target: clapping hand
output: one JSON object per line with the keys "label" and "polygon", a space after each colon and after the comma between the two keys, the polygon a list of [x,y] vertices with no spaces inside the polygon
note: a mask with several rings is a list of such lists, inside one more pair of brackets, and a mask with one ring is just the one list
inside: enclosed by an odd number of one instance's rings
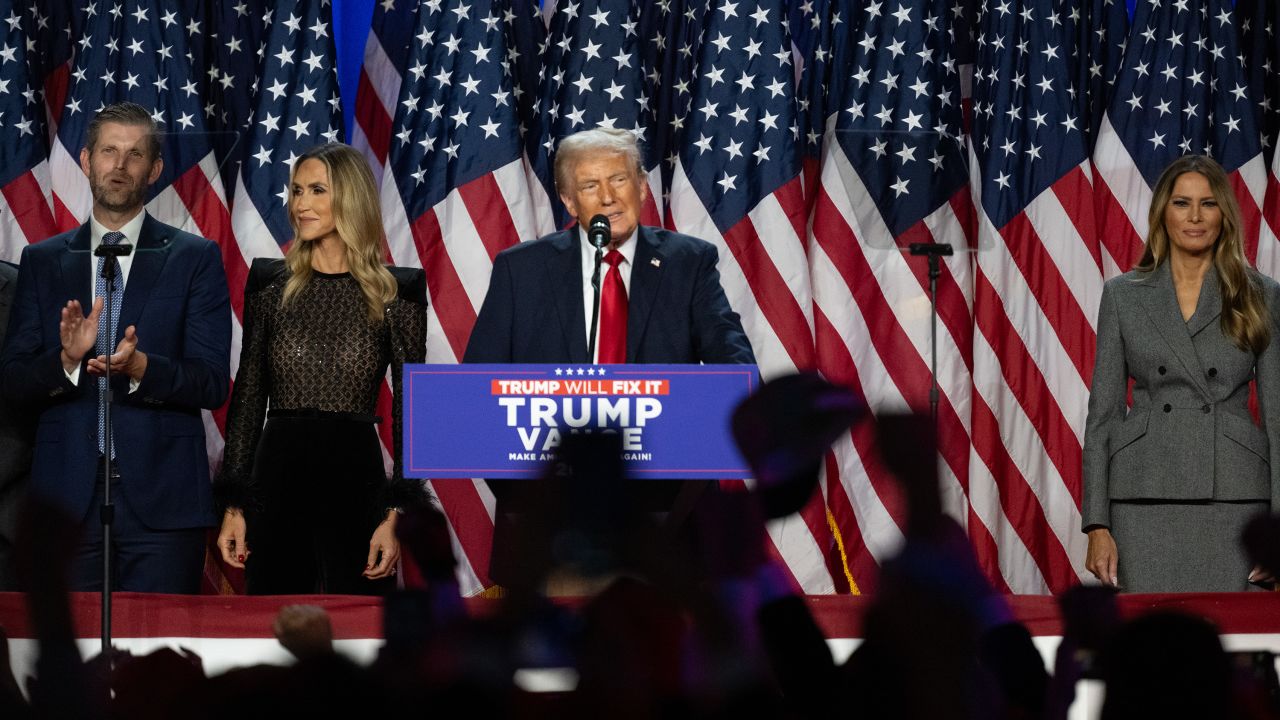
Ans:
{"label": "clapping hand", "polygon": [[85,317],[79,300],[70,300],[61,311],[59,329],[62,348],[61,361],[66,372],[72,372],[80,363],[86,354],[95,347],[100,316],[103,306],[103,300],[100,296],[94,301],[91,312]]}
{"label": "clapping hand", "polygon": [[[124,335],[110,359],[111,364],[110,369],[113,375],[126,375],[136,381],[140,381],[146,369],[147,359],[145,353],[137,350],[138,338],[135,326],[131,325],[125,329]],[[107,359],[104,355],[99,355],[88,360],[87,367],[90,374],[96,376],[105,375]]]}

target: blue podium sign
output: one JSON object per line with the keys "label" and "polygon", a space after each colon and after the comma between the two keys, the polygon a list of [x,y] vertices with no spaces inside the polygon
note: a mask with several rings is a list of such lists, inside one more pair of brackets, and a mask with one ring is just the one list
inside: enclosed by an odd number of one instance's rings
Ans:
{"label": "blue podium sign", "polygon": [[637,478],[686,479],[749,478],[747,465],[733,444],[729,421],[736,405],[759,386],[758,369],[750,365],[406,365],[404,369],[404,473],[416,478],[538,478],[564,436],[573,433],[620,433],[623,454],[630,476]]}

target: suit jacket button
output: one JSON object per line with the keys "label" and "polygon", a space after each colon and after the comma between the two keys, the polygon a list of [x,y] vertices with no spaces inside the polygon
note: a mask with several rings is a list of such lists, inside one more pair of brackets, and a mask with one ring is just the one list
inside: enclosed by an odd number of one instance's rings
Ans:
{"label": "suit jacket button", "polygon": [[1172,411],[1172,406],[1169,404],[1165,404],[1163,408],[1164,412],[1169,413]]}
{"label": "suit jacket button", "polygon": [[1202,412],[1208,415],[1211,411],[1211,405],[1207,404],[1205,404],[1202,408]]}
{"label": "suit jacket button", "polygon": [[1157,370],[1160,375],[1165,375],[1167,371],[1165,366],[1159,366]]}
{"label": "suit jacket button", "polygon": [[1210,368],[1208,371],[1208,376],[1211,377],[1216,377],[1217,373],[1217,372],[1216,368]]}

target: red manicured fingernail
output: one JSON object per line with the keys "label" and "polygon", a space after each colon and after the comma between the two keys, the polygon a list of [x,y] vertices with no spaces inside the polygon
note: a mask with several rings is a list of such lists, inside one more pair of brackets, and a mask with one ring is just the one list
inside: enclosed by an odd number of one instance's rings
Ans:
{"label": "red manicured fingernail", "polygon": [[239,555],[237,556],[238,562],[244,562],[245,558],[245,556],[243,555]]}

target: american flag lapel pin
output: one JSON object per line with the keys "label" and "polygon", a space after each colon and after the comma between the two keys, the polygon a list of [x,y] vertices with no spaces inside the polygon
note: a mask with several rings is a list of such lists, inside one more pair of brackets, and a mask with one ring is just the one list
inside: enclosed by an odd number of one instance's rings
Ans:
{"label": "american flag lapel pin", "polygon": [[651,258],[650,262],[653,267],[658,268],[661,266],[661,259],[654,257],[656,258]]}

